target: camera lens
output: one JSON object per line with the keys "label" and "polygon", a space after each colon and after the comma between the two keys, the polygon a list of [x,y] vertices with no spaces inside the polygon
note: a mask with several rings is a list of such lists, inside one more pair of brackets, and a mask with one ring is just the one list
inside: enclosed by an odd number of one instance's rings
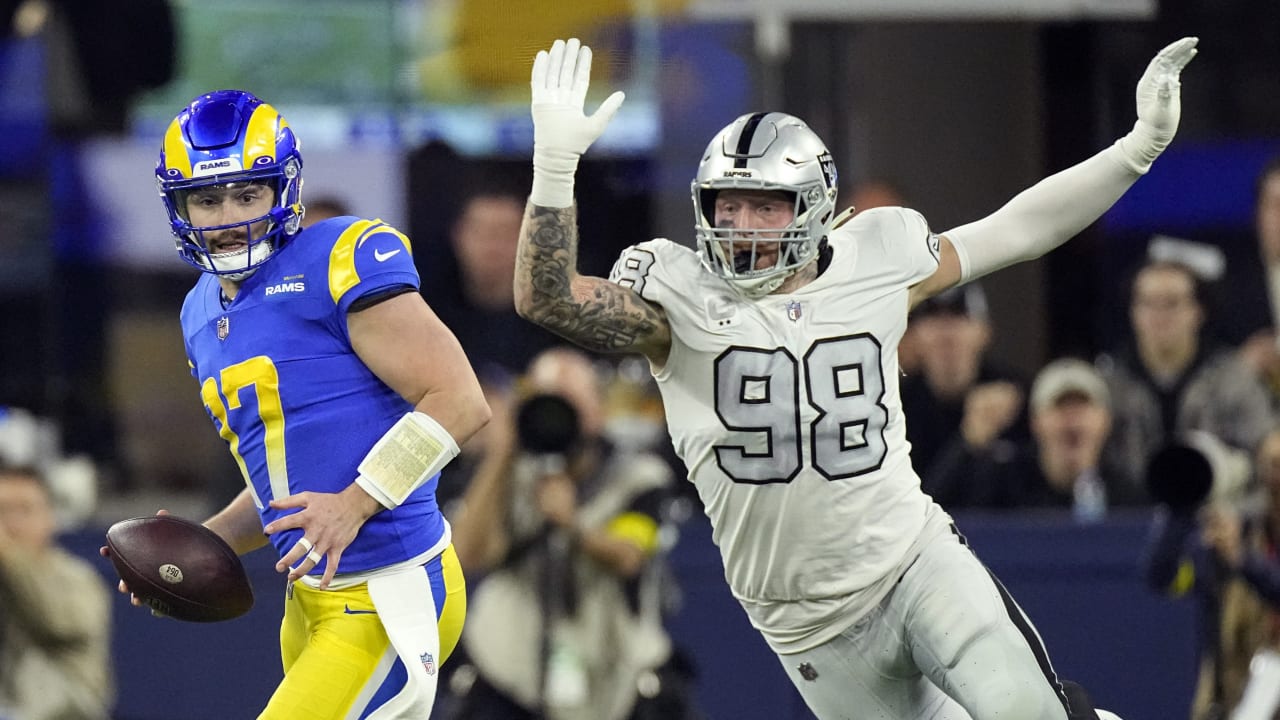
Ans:
{"label": "camera lens", "polygon": [[538,394],[530,397],[521,404],[516,414],[516,432],[521,447],[529,452],[552,454],[565,454],[578,440],[580,433],[578,413],[574,407],[561,396],[552,394]]}
{"label": "camera lens", "polygon": [[1208,496],[1213,484],[1213,469],[1205,455],[1191,446],[1177,443],[1173,443],[1165,446],[1152,455],[1146,474],[1146,486],[1152,498],[1174,510],[1193,510]]}

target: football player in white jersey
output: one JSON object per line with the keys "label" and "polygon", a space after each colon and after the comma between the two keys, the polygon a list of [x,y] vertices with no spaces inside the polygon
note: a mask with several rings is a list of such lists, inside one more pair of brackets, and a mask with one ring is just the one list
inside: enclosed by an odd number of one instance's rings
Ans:
{"label": "football player in white jersey", "polygon": [[583,114],[592,54],[576,40],[559,41],[536,57],[532,75],[532,114],[535,126],[534,179],[521,233],[515,284],[517,309],[523,316],[593,351],[643,353],[661,389],[673,443],[702,499],[734,593],[816,715],[823,720],[854,718],[1018,720],[1097,717],[1080,690],[1057,680],[1036,631],[1007,593],[968,548],[945,512],[923,493],[909,458],[897,378],[897,349],[911,307],[944,289],[1050,251],[1094,221],[1139,178],[1174,137],[1180,113],[1179,73],[1195,54],[1196,38],[1184,38],[1163,49],[1150,63],[1137,88],[1137,121],[1132,131],[1102,152],[1031,187],[982,220],[935,235],[920,215],[904,208],[877,208],[847,221],[836,213],[836,171],[824,143],[800,120],[780,112],[756,113],[737,118],[710,141],[693,184],[698,251],[659,238],[624,250],[607,281],[576,271],[577,234],[573,184],[578,159],[603,130],[624,97],[614,92],[591,117]]}

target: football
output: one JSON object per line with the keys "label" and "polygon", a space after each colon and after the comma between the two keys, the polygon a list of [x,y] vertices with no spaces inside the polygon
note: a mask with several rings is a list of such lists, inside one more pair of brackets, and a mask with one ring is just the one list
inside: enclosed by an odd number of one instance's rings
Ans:
{"label": "football", "polygon": [[155,612],[176,619],[194,622],[213,622],[231,619],[244,614],[252,607],[254,600],[252,589],[241,561],[230,546],[212,531],[197,523],[171,515],[157,515],[123,520],[108,528],[106,539],[110,560],[130,591]]}

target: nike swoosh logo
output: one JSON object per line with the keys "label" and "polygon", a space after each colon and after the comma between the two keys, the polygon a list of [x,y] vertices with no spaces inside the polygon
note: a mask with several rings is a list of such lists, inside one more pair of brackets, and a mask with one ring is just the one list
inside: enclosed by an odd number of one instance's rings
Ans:
{"label": "nike swoosh logo", "polygon": [[352,610],[348,605],[344,604],[344,613],[353,615],[362,614],[377,614],[375,610]]}
{"label": "nike swoosh logo", "polygon": [[374,259],[378,262],[385,262],[385,261],[401,252],[400,248],[384,253],[376,250],[374,252]]}

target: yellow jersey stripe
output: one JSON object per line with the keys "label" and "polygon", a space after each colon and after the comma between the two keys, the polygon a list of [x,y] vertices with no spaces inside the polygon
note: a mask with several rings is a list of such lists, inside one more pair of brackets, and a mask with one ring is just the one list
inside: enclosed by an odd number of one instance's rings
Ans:
{"label": "yellow jersey stripe", "polygon": [[330,253],[328,278],[331,297],[336,305],[343,295],[359,282],[359,277],[355,267],[355,252],[358,240],[376,221],[360,220],[348,226],[339,237]]}
{"label": "yellow jersey stripe", "polygon": [[375,219],[376,226],[369,229],[359,240],[355,246],[360,247],[366,240],[376,234],[382,233],[391,234],[398,238],[408,253],[412,254],[411,243],[407,236],[382,222],[380,219]]}
{"label": "yellow jersey stripe", "polygon": [[407,252],[412,254],[411,243],[407,236],[378,219],[357,221],[351,225],[340,235],[331,252],[329,266],[329,285],[331,296],[335,303],[339,302],[343,295],[358,283],[360,279],[355,266],[355,251],[367,240],[374,235],[384,233],[393,235],[398,238]]}

